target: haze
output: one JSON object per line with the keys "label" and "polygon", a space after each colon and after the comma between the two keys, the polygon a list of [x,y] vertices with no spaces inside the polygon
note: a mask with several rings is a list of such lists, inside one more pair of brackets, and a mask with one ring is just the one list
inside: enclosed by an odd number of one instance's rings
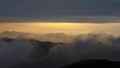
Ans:
{"label": "haze", "polygon": [[39,22],[34,23],[36,22],[32,23],[0,23],[0,32],[9,31],[17,31],[22,32],[35,33],[39,34],[54,33],[63,33],[71,35],[85,34],[91,32],[103,32],[113,34],[117,36],[119,36],[120,32],[119,34],[118,29],[120,29],[119,25],[120,27],[120,24],[118,23],[105,23],[101,24],[95,23],[72,23],[66,22],[68,23],[62,22],[57,23],[51,22],[45,22],[47,23],[43,22],[45,23]]}

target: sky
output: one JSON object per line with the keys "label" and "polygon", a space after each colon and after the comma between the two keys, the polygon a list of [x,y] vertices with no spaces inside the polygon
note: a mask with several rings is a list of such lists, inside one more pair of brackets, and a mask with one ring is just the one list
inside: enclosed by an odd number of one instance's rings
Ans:
{"label": "sky", "polygon": [[38,23],[40,22],[36,23],[38,22],[34,23],[1,23],[0,26],[0,32],[9,31],[15,31],[28,33],[39,34],[55,33],[64,33],[70,35],[76,35],[83,34],[87,34],[91,32],[106,33],[112,34],[116,36],[120,36],[120,33],[118,29],[120,29],[120,24],[118,23],[108,23],[104,24],[106,23],[101,24],[95,23],[51,23],[53,22],[49,23],[51,22],[47,23],[49,22],[43,23]]}
{"label": "sky", "polygon": [[7,31],[19,31],[23,32],[42,33],[52,33],[61,32],[74,35],[76,34],[87,33],[92,31],[99,32],[106,32],[111,33],[119,36],[120,32],[117,30],[120,29],[120,0],[0,0],[0,32]]}
{"label": "sky", "polygon": [[99,23],[104,23],[115,22],[119,23],[120,21],[120,0],[0,0],[0,22],[45,22],[75,22],[79,23],[83,22],[86,23],[90,22]]}

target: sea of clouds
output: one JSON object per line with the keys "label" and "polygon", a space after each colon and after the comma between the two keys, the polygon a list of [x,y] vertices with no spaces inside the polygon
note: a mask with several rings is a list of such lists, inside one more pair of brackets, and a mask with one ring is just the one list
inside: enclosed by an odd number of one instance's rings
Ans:
{"label": "sea of clouds", "polygon": [[120,61],[120,38],[118,37],[114,37],[113,35],[105,33],[91,33],[84,35],[85,34],[81,35],[75,36],[73,40],[72,38],[72,42],[66,43],[67,42],[62,43],[48,42],[33,40],[31,42],[31,39],[15,39],[14,38],[12,42],[8,41],[13,39],[6,38],[1,38],[0,41],[0,67],[3,68],[15,68],[13,67],[22,68],[58,68],[64,65],[76,62],[81,60],[90,59],[106,59],[114,61]]}

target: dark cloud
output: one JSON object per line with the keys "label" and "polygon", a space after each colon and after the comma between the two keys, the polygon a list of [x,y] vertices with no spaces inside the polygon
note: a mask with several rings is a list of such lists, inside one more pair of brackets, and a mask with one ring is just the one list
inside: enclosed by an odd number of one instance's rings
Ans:
{"label": "dark cloud", "polygon": [[[73,16],[77,16],[79,18],[78,16],[96,16],[94,17],[99,16],[120,16],[120,8],[119,10],[120,4],[119,6],[120,1],[118,0],[0,0],[0,14],[1,18],[0,20],[1,22],[4,21],[42,21],[40,20],[45,21],[64,21],[64,20],[58,19],[59,18],[69,17]],[[71,22],[71,20],[71,19],[67,19],[67,21],[65,18],[65,21],[66,21]],[[75,21],[77,19],[73,20],[72,21]],[[81,20],[79,21],[77,20],[79,22],[81,22]],[[86,20],[85,22],[87,22]],[[109,20],[108,21],[109,23]]]}

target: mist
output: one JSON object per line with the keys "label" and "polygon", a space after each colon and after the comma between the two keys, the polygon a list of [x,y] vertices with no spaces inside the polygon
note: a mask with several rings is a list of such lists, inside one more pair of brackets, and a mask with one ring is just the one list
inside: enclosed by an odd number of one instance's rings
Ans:
{"label": "mist", "polygon": [[[13,68],[15,67],[20,68],[41,68],[39,67],[46,68],[60,68],[61,66],[76,62],[81,60],[90,59],[106,59],[114,61],[120,61],[120,54],[119,56],[120,50],[120,37],[114,37],[114,35],[105,33],[98,33],[94,32],[96,33],[91,33],[78,35],[73,37],[73,35],[70,42],[69,43],[64,41],[65,42],[58,41],[57,39],[57,42],[52,42],[48,40],[45,41],[41,40],[32,39],[32,37],[30,38],[26,38],[25,36],[21,38],[15,38],[13,39],[9,38],[5,38],[1,37],[0,44],[1,48],[0,46],[0,67]],[[66,35],[65,38],[70,39],[69,36]],[[51,36],[54,37],[56,36]]]}

